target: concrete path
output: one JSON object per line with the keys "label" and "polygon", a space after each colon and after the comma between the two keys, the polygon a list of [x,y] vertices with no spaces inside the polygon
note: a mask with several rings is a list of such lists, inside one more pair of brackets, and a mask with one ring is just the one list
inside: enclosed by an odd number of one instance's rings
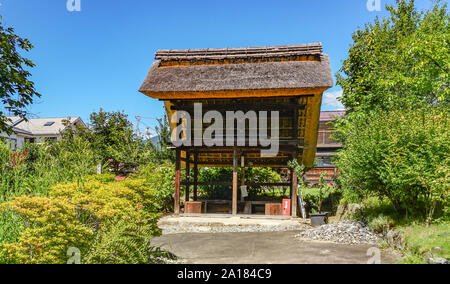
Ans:
{"label": "concrete path", "polygon": [[[367,245],[345,245],[330,243],[301,241],[295,238],[296,232],[274,232],[260,233],[236,233],[198,234],[192,233],[164,235],[152,240],[152,245],[160,246],[170,251],[189,264],[366,264],[370,258],[366,252],[373,246]],[[394,263],[397,259],[396,255],[389,253],[382,253],[381,258],[382,263]]]}

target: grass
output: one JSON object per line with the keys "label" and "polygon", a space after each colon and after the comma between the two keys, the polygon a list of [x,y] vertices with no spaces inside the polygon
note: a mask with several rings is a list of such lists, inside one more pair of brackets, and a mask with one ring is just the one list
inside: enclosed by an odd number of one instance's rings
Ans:
{"label": "grass", "polygon": [[11,243],[17,241],[17,239],[22,228],[21,226],[21,222],[18,216],[15,214],[11,212],[3,212],[5,213],[0,213],[0,245],[4,243]]}
{"label": "grass", "polygon": [[[426,225],[418,224],[402,227],[399,230],[403,232],[407,246],[404,251],[404,256],[400,263],[407,263],[420,264],[425,263],[426,259],[432,257],[450,259],[450,223],[446,222],[439,224],[434,224],[426,228]],[[442,251],[432,250],[436,247],[440,247]]]}
{"label": "grass", "polygon": [[[399,263],[404,264],[424,264],[428,258],[441,258],[450,259],[450,221],[442,216],[441,221],[426,227],[424,217],[412,216],[406,217],[406,214],[400,217],[388,200],[381,200],[375,197],[370,197],[359,203],[364,207],[359,213],[350,218],[362,221],[366,221],[371,229],[376,232],[385,234],[390,230],[400,231],[404,237],[405,242],[405,246],[401,252],[403,256]],[[442,251],[432,249],[437,247],[442,249]]]}

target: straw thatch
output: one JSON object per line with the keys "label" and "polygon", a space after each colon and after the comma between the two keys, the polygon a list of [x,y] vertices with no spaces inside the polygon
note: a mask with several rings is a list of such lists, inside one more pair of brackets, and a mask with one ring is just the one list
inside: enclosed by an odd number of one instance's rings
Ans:
{"label": "straw thatch", "polygon": [[[139,91],[145,94],[162,92],[197,92],[220,91],[251,90],[293,89],[312,88],[330,88],[333,84],[330,64],[328,55],[322,54],[322,44],[311,44],[307,45],[282,46],[258,48],[212,49],[190,50],[162,50],[157,52],[156,58],[160,60],[154,63]],[[189,62],[210,60],[214,59],[219,60],[231,59],[244,59],[244,63],[234,64],[195,64],[184,66],[162,67],[162,63],[166,61],[188,60]],[[296,56],[314,56],[315,60],[293,60]],[[261,63],[256,63],[251,58],[267,59]],[[277,59],[272,61],[266,58],[272,58]],[[251,63],[245,63],[247,58]],[[279,60],[284,58],[287,60]]]}

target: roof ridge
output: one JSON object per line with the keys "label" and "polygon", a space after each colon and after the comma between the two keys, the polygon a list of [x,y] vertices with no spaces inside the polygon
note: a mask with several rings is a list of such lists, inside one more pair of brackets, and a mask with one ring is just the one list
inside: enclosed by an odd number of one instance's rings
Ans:
{"label": "roof ridge", "polygon": [[222,58],[238,58],[261,57],[278,57],[302,55],[320,55],[323,51],[322,43],[318,42],[316,43],[289,45],[268,46],[252,47],[226,48],[215,48],[193,49],[162,49],[157,51],[155,55],[155,59],[164,61],[173,60],[193,59],[196,60]]}

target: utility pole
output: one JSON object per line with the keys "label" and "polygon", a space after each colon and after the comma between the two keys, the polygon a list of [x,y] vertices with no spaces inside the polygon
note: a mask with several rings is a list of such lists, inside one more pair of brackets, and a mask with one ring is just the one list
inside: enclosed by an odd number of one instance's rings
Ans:
{"label": "utility pole", "polygon": [[139,115],[135,117],[136,119],[136,132],[135,130],[136,136],[140,137],[138,136],[140,136],[140,132],[139,127],[141,119],[141,115],[140,117]]}

